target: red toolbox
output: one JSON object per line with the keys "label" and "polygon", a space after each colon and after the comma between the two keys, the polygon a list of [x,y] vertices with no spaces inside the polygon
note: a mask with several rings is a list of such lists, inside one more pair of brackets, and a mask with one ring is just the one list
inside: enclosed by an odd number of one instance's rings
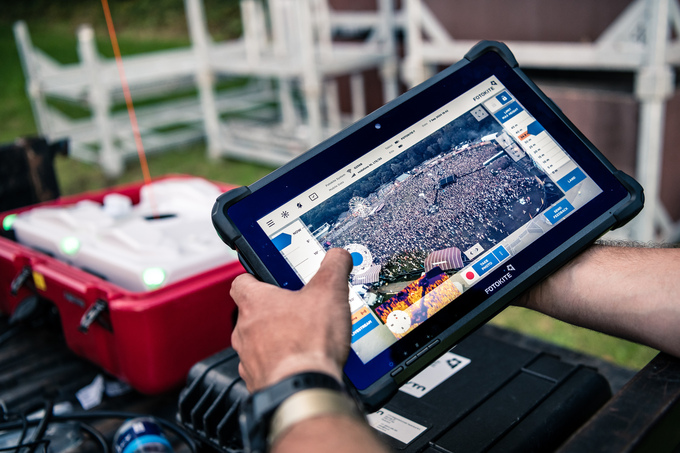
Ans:
{"label": "red toolbox", "polygon": [[[149,394],[159,393],[179,386],[184,383],[188,371],[193,364],[229,346],[235,314],[235,306],[228,294],[232,280],[244,270],[237,261],[218,266],[154,290],[138,292],[127,290],[95,275],[4,237],[0,237],[0,311],[11,315],[23,301],[36,295],[53,303],[59,313],[66,342],[75,353],[93,362],[139,391]],[[77,195],[0,214],[0,219],[40,206],[68,206],[83,200],[90,200],[101,203],[106,195],[115,193],[127,196],[136,204],[143,184],[138,183],[105,190]],[[229,190],[232,186],[217,184],[221,191]],[[166,180],[167,176],[154,181]],[[177,179],[185,176],[170,176]]]}

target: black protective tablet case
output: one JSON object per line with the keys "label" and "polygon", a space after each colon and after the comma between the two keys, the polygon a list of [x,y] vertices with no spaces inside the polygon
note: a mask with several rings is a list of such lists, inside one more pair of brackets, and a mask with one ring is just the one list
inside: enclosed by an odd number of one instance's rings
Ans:
{"label": "black protective tablet case", "polygon": [[607,231],[622,226],[643,208],[643,192],[641,186],[629,176],[615,169],[607,160],[575,127],[562,113],[558,107],[520,70],[517,62],[507,46],[499,42],[483,41],[471,49],[462,61],[452,66],[336,135],[252,185],[235,189],[219,197],[213,209],[213,222],[222,240],[238,252],[242,263],[248,271],[264,281],[278,284],[271,271],[263,264],[253,246],[235,225],[228,210],[237,203],[317,156],[367,125],[374,124],[396,107],[417,97],[426,90],[490,51],[498,54],[544,103],[542,107],[547,109],[561,121],[625,188],[629,196],[597,217],[528,268],[523,269],[520,276],[497,290],[481,304],[435,336],[430,336],[426,345],[419,343],[398,363],[390,362],[391,370],[368,386],[358,391],[359,397],[370,410],[382,406],[398,388],[419,370],[426,366],[464,337],[507,305],[522,292],[557,269]]}

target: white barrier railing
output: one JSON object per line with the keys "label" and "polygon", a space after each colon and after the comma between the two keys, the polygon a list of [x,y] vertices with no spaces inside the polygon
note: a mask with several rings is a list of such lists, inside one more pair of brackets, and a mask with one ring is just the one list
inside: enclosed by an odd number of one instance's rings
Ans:
{"label": "white barrier railing", "polygon": [[[377,11],[333,11],[325,0],[266,0],[241,0],[243,37],[229,42],[213,42],[208,34],[202,0],[184,0],[192,47],[125,57],[124,62],[134,100],[196,89],[199,96],[138,109],[141,130],[146,150],[159,150],[206,137],[209,157],[231,156],[281,165],[366,113],[362,71],[379,68],[385,102],[398,94],[397,73],[399,69],[395,38],[396,29],[404,29],[406,38],[406,55],[401,67],[404,80],[412,86],[428,78],[437,66],[459,61],[475,42],[453,39],[422,0],[404,0],[404,10],[395,12],[392,0],[378,0]],[[635,94],[640,104],[636,175],[646,190],[646,206],[628,235],[638,240],[677,239],[680,234],[680,225],[671,220],[659,199],[659,189],[665,102],[674,93],[674,66],[680,66],[680,45],[675,37],[680,36],[680,9],[677,0],[634,0],[619,18],[593,43],[507,42],[523,67],[631,71],[637,73]],[[61,65],[32,45],[25,25],[20,22],[15,25],[15,33],[27,82],[27,89],[40,135],[52,140],[69,136],[75,158],[99,163],[108,175],[118,175],[126,158],[135,154],[131,129],[124,113],[113,113],[111,107],[123,97],[114,60],[103,59],[96,51],[92,29],[83,26],[78,33],[79,64]],[[50,97],[85,104],[91,111],[90,118],[70,119],[49,104]],[[350,76],[352,111],[348,117],[340,112],[336,77],[342,75]],[[258,82],[223,92],[215,91],[215,80],[225,77],[245,77]],[[363,37],[348,41],[333,39],[336,34]],[[224,114],[250,112],[240,117]]]}
{"label": "white barrier railing", "polygon": [[[266,10],[262,0],[242,0],[241,8],[244,33],[240,48],[228,59],[216,58],[214,47],[206,33],[204,12],[200,0],[185,0],[189,27],[195,52],[203,58],[199,63],[205,82],[199,84],[206,120],[209,153],[212,157],[225,155],[282,164],[338,131],[349,122],[364,116],[366,112],[362,71],[378,67],[383,81],[383,97],[387,102],[398,94],[393,0],[380,0],[377,11],[360,13],[332,11],[325,0],[269,0]],[[245,75],[273,80],[278,91],[278,116],[275,122],[264,123],[242,120],[218,121],[212,106],[210,81],[218,75]],[[340,112],[336,76],[350,75],[352,96],[352,115],[346,120]],[[332,38],[334,33],[368,35],[365,39],[340,42]]]}
{"label": "white barrier railing", "polygon": [[[636,74],[635,95],[640,105],[637,152],[636,178],[644,187],[646,200],[644,209],[625,232],[630,238],[643,241],[680,239],[680,223],[673,223],[660,200],[661,162],[664,131],[665,104],[675,91],[673,67],[680,66],[680,42],[674,38],[680,35],[680,7],[677,0],[634,0],[594,43],[506,42],[522,67],[533,68],[631,71]],[[408,84],[412,87],[429,77],[438,65],[446,65],[459,61],[476,41],[454,39],[438,22],[423,0],[406,0],[407,55],[402,69]]]}
{"label": "white barrier railing", "polygon": [[[206,137],[209,157],[228,155],[279,165],[287,161],[343,127],[347,122],[340,113],[335,76],[349,74],[352,80],[354,119],[365,115],[363,86],[361,72],[370,68],[379,68],[383,76],[386,101],[397,95],[396,58],[393,27],[390,22],[393,11],[392,0],[380,0],[380,10],[373,13],[337,13],[328,8],[325,0],[270,0],[266,9],[262,0],[241,0],[244,33],[242,38],[226,42],[213,42],[208,34],[201,0],[186,0],[185,5],[192,47],[128,56],[123,59],[128,82],[135,101],[197,90],[198,94],[137,109],[140,131],[147,151],[162,150]],[[69,137],[73,158],[100,164],[107,175],[114,176],[121,174],[126,159],[136,154],[131,127],[124,112],[117,113],[111,108],[122,100],[122,89],[114,59],[105,59],[97,52],[92,28],[83,25],[78,32],[78,63],[61,65],[32,44],[26,24],[17,22],[14,31],[27,83],[27,92],[31,102],[39,133],[51,140]],[[50,98],[85,105],[90,114],[87,118],[72,119],[50,104]],[[226,77],[251,79],[256,83],[220,92],[215,89],[215,81]],[[336,31],[368,33],[368,39],[352,42],[333,42],[332,35]],[[256,112],[239,119],[223,120],[227,113]],[[361,24],[350,20],[360,16],[364,19]]]}

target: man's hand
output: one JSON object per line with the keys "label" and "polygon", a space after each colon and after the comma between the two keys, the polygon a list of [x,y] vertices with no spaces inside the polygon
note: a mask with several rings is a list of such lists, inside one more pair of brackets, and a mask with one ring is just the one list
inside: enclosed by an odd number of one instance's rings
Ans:
{"label": "man's hand", "polygon": [[238,352],[240,359],[239,371],[249,390],[253,392],[273,384],[290,375],[305,371],[317,371],[324,372],[342,380],[342,370],[350,348],[350,313],[348,301],[348,276],[352,266],[351,258],[347,252],[341,249],[332,249],[326,255],[317,273],[305,287],[298,291],[287,290],[259,281],[249,274],[241,275],[234,280],[230,293],[239,308],[238,322],[232,336],[232,346]]}

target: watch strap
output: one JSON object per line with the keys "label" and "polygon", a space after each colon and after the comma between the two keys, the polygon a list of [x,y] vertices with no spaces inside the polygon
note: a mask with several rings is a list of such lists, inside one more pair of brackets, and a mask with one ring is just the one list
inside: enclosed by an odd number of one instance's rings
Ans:
{"label": "watch strap", "polygon": [[315,388],[327,389],[341,392],[345,389],[337,380],[329,375],[318,372],[304,372],[286,378],[273,385],[255,392],[242,402],[239,420],[245,452],[264,453],[267,448],[267,440],[270,422],[275,410],[289,397],[300,391]]}
{"label": "watch strap", "polygon": [[301,391],[287,398],[274,413],[270,424],[268,442],[271,447],[278,438],[296,424],[308,419],[322,416],[333,415],[349,416],[358,420],[361,418],[357,405],[347,394],[334,390],[323,388],[315,388]]}

